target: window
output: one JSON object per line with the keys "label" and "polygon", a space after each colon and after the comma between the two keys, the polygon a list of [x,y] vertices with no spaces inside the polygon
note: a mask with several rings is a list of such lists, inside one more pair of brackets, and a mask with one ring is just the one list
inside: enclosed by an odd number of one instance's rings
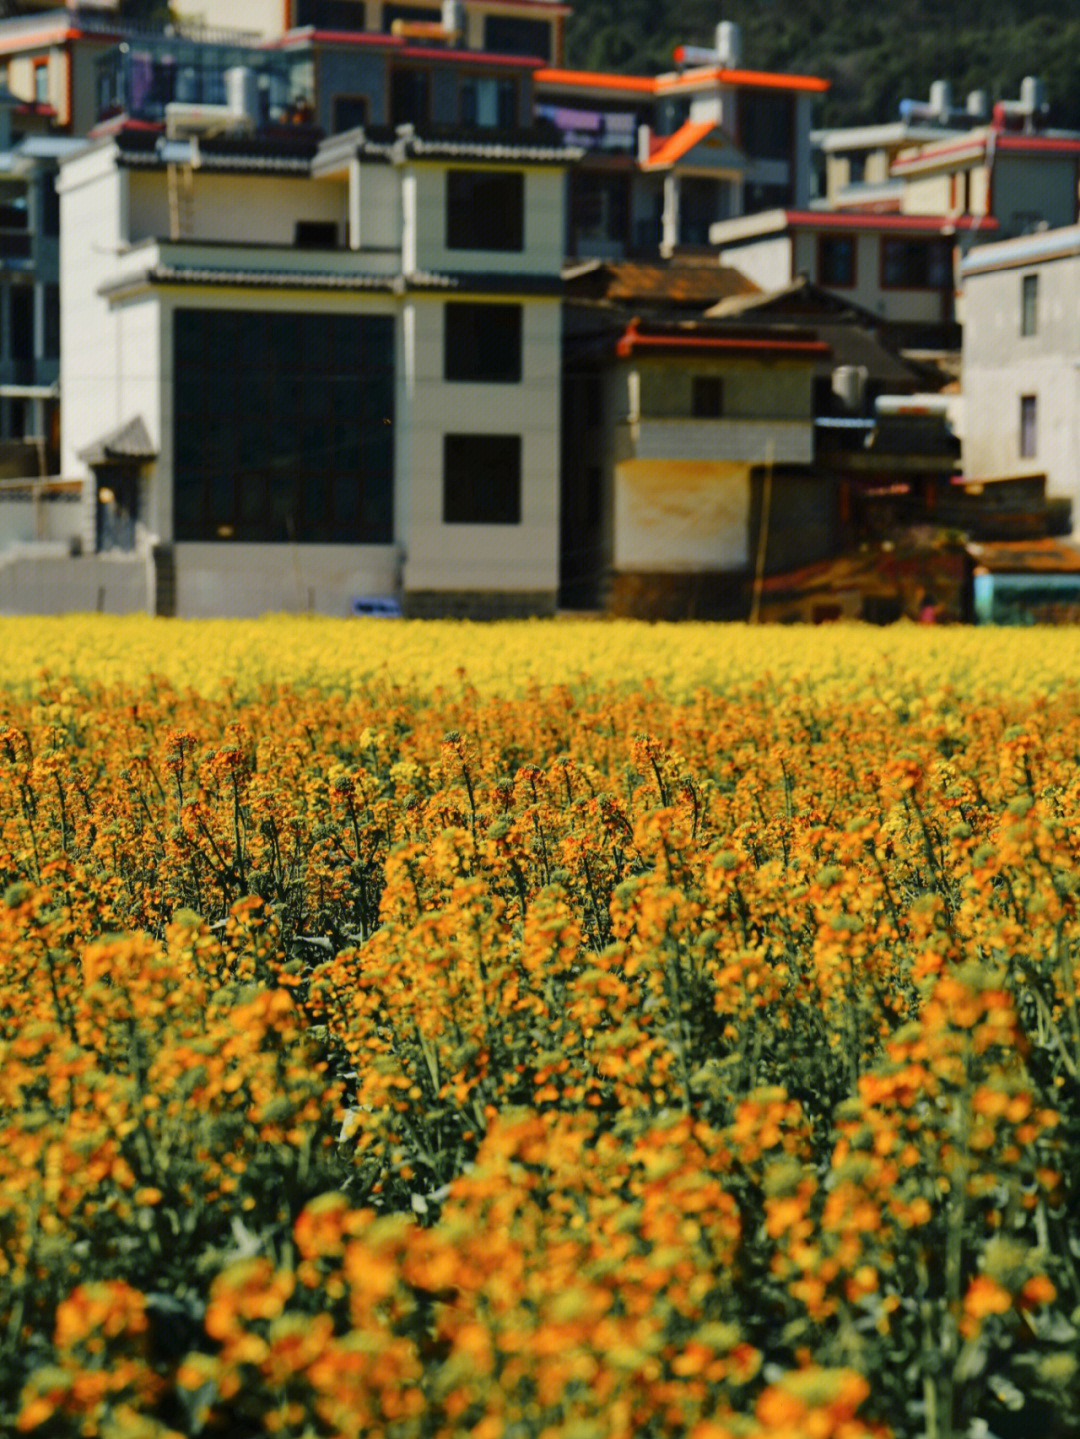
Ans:
{"label": "window", "polygon": [[48,63],[47,59],[34,60],[33,78],[34,84],[34,102],[40,104],[46,104],[49,100],[49,82]]}
{"label": "window", "polygon": [[57,359],[60,351],[60,301],[58,284],[50,282],[44,285],[44,359]]}
{"label": "window", "polygon": [[524,249],[524,175],[521,171],[452,170],[447,173],[447,248],[452,249],[514,252]]}
{"label": "window", "polygon": [[517,525],[521,519],[521,437],[517,435],[447,434],[444,439],[443,496],[443,521],[447,524],[478,524]]}
{"label": "window", "polygon": [[320,29],[344,31],[362,31],[365,27],[365,6],[362,0],[296,0],[293,23],[296,28],[311,26]]}
{"label": "window", "polygon": [[367,124],[368,117],[368,101],[366,96],[339,96],[334,97],[332,109],[332,128],[335,135]]}
{"label": "window", "polygon": [[56,189],[57,176],[55,172],[45,172],[39,175],[38,182],[42,233],[47,236],[58,236],[60,223],[59,198]]}
{"label": "window", "polygon": [[821,285],[840,288],[850,288],[856,285],[856,241],[853,235],[821,235],[818,242],[818,280]]}
{"label": "window", "polygon": [[790,160],[794,133],[794,105],[790,96],[767,90],[740,90],[738,126],[740,146],[749,158],[759,159]]}
{"label": "window", "polygon": [[630,176],[577,169],[570,172],[570,200],[569,204],[570,250],[578,253],[591,242],[626,241],[629,235],[630,215]]}
{"label": "window", "polygon": [[1037,451],[1037,397],[1033,395],[1022,395],[1020,401],[1020,458],[1035,458]]}
{"label": "window", "polygon": [[912,288],[943,289],[951,283],[951,253],[947,242],[936,238],[931,239],[890,236],[882,240],[882,285],[887,288]]}
{"label": "window", "polygon": [[295,222],[294,243],[297,248],[320,249],[332,249],[337,247],[338,226],[333,222],[323,221],[299,220]]}
{"label": "window", "polygon": [[428,7],[397,4],[383,4],[381,28],[383,33],[391,33],[394,22],[400,20],[406,23],[440,23],[442,19],[442,10],[438,7]]}
{"label": "window", "polygon": [[444,313],[444,378],[448,381],[519,383],[522,377],[523,306],[516,304],[488,303],[447,303]]}
{"label": "window", "polygon": [[218,309],[178,309],[173,320],[173,411],[174,532],[176,540],[365,544],[389,544],[393,541],[395,321],[390,316]]}
{"label": "window", "polygon": [[493,77],[468,77],[462,81],[460,95],[461,123],[466,126],[482,128],[507,130],[515,128],[518,123],[518,105],[517,84],[511,79],[501,79]]}
{"label": "window", "polygon": [[1037,331],[1038,299],[1038,273],[1022,275],[1021,286],[1021,336],[1034,336]]}
{"label": "window", "polygon": [[484,21],[484,47],[489,53],[532,56],[545,60],[551,60],[551,26],[547,20],[537,20],[513,16],[488,14]]}
{"label": "window", "polygon": [[392,70],[390,80],[390,123],[396,125],[410,123],[420,127],[426,126],[430,119],[430,73],[425,69],[400,67]]}
{"label": "window", "polygon": [[691,392],[691,413],[693,417],[713,419],[720,418],[723,412],[723,389],[722,380],[719,376],[696,375],[692,377]]}
{"label": "window", "polygon": [[34,359],[34,290],[32,285],[26,284],[12,285],[10,292],[10,354],[13,359],[28,361]]}

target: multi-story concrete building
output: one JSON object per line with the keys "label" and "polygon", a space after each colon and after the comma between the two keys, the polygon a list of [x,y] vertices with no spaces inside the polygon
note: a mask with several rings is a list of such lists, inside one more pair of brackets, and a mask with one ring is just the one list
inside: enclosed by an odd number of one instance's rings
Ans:
{"label": "multi-story concrete building", "polygon": [[[66,474],[89,469],[84,494],[84,544],[157,548],[158,607],[185,614],[301,609],[345,613],[371,595],[399,598],[406,612],[544,612],[554,609],[558,576],[560,268],[562,260],[564,170],[575,154],[543,141],[427,140],[405,129],[381,139],[357,129],[321,143],[233,135],[174,138],[129,129],[97,142],[63,165],[61,184],[63,463]],[[183,208],[179,235],[175,235],[177,182]]]}

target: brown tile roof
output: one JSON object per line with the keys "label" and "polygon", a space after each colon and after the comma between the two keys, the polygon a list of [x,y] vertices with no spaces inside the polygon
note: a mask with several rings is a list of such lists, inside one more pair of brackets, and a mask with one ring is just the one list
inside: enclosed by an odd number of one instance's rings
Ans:
{"label": "brown tile roof", "polygon": [[567,296],[605,300],[615,303],[647,304],[651,302],[664,302],[704,307],[735,296],[743,296],[760,293],[760,288],[739,271],[714,261],[676,259],[641,261],[626,260],[606,262],[565,272]]}

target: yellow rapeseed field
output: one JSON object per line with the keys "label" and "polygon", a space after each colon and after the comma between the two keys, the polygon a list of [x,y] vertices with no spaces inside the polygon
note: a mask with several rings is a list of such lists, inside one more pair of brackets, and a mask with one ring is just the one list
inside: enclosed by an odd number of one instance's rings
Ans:
{"label": "yellow rapeseed field", "polygon": [[562,621],[481,625],[283,618],[211,623],[79,617],[0,623],[0,1435],[79,1439],[957,1439],[1080,1434],[1080,631],[749,627]]}
{"label": "yellow rapeseed field", "polygon": [[78,616],[0,619],[3,688],[31,693],[43,670],[81,684],[144,684],[153,675],[165,676],[175,688],[214,695],[227,681],[230,691],[246,698],[268,683],[348,693],[375,685],[398,685],[415,694],[459,693],[466,683],[482,695],[522,696],[534,685],[566,684],[578,688],[636,688],[649,681],[671,700],[688,698],[699,688],[740,694],[766,681],[781,692],[813,691],[818,698],[915,691],[923,695],[946,686],[965,697],[1054,693],[1080,676],[1080,631],[1064,628],[993,630],[963,627],[933,629],[905,623],[892,626],[764,627],[707,623],[665,624],[574,619],[515,621],[493,624],[279,616],[255,620],[194,621]]}

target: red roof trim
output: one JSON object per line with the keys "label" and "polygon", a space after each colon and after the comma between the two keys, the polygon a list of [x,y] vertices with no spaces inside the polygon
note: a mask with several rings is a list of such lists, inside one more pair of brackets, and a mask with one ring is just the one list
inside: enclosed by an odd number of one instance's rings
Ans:
{"label": "red roof trim", "polygon": [[621,358],[629,357],[635,350],[672,348],[702,350],[719,350],[731,353],[788,353],[815,358],[830,354],[830,346],[822,340],[793,340],[745,337],[641,334],[632,322],[616,343],[616,355]]}
{"label": "red roof trim", "polygon": [[1080,154],[1080,140],[1063,137],[999,133],[996,142],[998,150],[1044,153]]}
{"label": "red roof trim", "polygon": [[409,44],[405,37],[371,32],[346,32],[306,28],[288,32],[283,36],[264,43],[263,49],[282,49],[303,42],[365,46],[382,49],[411,58],[424,59],[439,59],[458,63],[463,62],[535,70],[545,62],[539,57],[527,57],[439,47],[423,47]]}
{"label": "red roof trim", "polygon": [[[960,231],[972,229],[989,230],[998,228],[998,222],[994,217],[965,215],[958,216],[898,214],[886,212],[844,211],[804,211],[788,210],[784,212],[788,228],[843,230],[852,229],[928,233],[939,233],[948,228]],[[758,238],[750,235],[747,239]]]}

